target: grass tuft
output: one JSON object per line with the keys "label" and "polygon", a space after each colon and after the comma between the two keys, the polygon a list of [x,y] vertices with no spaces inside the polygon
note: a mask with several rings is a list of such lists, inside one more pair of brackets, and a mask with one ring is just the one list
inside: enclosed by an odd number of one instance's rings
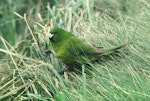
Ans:
{"label": "grass tuft", "polygon": [[[10,15],[9,19],[6,18],[0,19],[0,21],[6,21],[1,23],[0,28],[1,28],[0,35],[0,52],[5,55],[1,55],[0,64],[0,100],[4,101],[11,100],[17,100],[21,101],[25,100],[38,101],[38,100],[45,101],[53,100],[52,101],[92,101],[90,100],[99,101],[138,101],[148,101],[150,98],[150,76],[150,57],[149,52],[150,48],[149,45],[150,41],[149,28],[150,22],[149,18],[150,14],[149,10],[150,8],[149,0],[132,0],[128,1],[124,0],[83,0],[65,0],[65,2],[57,0],[57,4],[52,6],[50,1],[46,4],[41,1],[34,2],[30,1],[30,5],[27,6],[28,10],[24,14],[23,12],[19,13],[13,9],[8,9],[4,8],[7,12],[0,11],[0,17],[6,15]],[[108,59],[102,60],[100,63],[90,64],[91,69],[87,69],[87,67],[83,65],[82,73],[80,74],[73,72],[66,73],[61,76],[56,72],[65,66],[61,61],[51,54],[46,56],[45,51],[53,48],[49,44],[48,36],[50,29],[57,25],[74,33],[79,38],[96,46],[103,46],[107,48],[118,46],[125,43],[131,42],[126,48],[115,55],[111,55]],[[17,2],[4,2],[9,4],[3,6],[9,6],[15,3],[14,8],[18,9],[17,1],[20,2],[22,1],[14,0]],[[7,25],[8,30],[2,31],[6,22],[11,22]],[[3,36],[6,31],[8,37],[12,37],[12,40]],[[16,24],[18,20],[23,23]],[[17,33],[21,33],[25,35],[15,34]]]}

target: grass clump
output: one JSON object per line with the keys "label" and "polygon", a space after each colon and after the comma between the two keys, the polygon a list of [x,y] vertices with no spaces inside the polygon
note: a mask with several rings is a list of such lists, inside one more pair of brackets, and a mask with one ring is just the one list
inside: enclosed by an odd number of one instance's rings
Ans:
{"label": "grass clump", "polygon": [[[18,18],[25,22],[25,35],[18,40],[17,43],[14,47],[6,41],[4,37],[0,36],[1,45],[0,52],[6,54],[0,61],[0,100],[36,100],[47,101],[51,100],[62,101],[77,101],[75,100],[84,101],[92,101],[90,100],[99,101],[106,101],[104,100],[113,101],[128,101],[126,100],[135,101],[146,101],[150,99],[150,90],[147,88],[150,88],[150,60],[149,49],[150,51],[149,42],[149,34],[150,30],[149,28],[150,22],[149,17],[150,13],[149,10],[150,5],[148,0],[133,0],[129,1],[121,0],[114,0],[113,3],[108,0],[95,0],[94,2],[89,0],[80,0],[74,1],[67,0],[63,3],[61,3],[52,7],[48,3],[45,7],[45,9],[38,12],[39,16],[36,18],[41,20],[34,19],[29,14],[19,15],[19,13],[15,12],[15,15],[19,16]],[[48,45],[48,34],[50,29],[56,25],[57,25],[67,30],[72,32],[81,39],[97,46],[103,46],[107,48],[119,45],[127,42],[131,42],[124,51],[121,51],[118,55],[120,56],[110,56],[109,59],[103,60],[102,62],[95,64],[91,64],[92,70],[86,70],[86,66],[83,66],[82,74],[77,74],[73,72],[65,74],[61,77],[57,72],[63,65],[59,60],[51,55],[47,57],[44,52],[47,50],[53,48]],[[116,4],[118,6],[113,6]]]}

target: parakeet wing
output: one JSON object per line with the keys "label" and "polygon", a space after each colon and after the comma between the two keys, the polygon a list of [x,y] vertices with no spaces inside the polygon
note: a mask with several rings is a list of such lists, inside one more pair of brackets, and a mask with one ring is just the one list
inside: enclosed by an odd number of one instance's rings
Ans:
{"label": "parakeet wing", "polygon": [[70,48],[69,46],[68,51],[71,55],[77,56],[78,54],[78,56],[83,55],[89,55],[99,53],[103,51],[103,47],[99,47],[99,50],[94,47],[91,45],[86,43],[75,37],[72,37],[68,39],[68,41],[70,45],[69,44]]}

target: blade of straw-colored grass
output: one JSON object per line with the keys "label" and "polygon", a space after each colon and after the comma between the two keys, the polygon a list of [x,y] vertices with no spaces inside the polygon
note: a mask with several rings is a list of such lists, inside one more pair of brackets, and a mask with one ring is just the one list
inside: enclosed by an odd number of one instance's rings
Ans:
{"label": "blade of straw-colored grass", "polygon": [[29,83],[26,83],[19,87],[14,88],[14,89],[7,93],[1,96],[0,95],[0,99],[4,98],[5,97],[10,96],[23,88],[28,87],[26,86],[30,85],[31,82],[27,82]]}
{"label": "blade of straw-colored grass", "polygon": [[84,72],[84,68],[85,68],[83,64],[82,66],[82,75],[83,87],[83,95],[86,99],[86,74]]}

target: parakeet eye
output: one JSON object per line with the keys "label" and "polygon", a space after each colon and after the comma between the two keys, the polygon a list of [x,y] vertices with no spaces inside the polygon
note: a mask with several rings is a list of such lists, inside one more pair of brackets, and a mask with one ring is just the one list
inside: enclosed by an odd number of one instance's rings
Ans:
{"label": "parakeet eye", "polygon": [[49,40],[53,40],[53,37],[54,35],[50,33],[49,36]]}

